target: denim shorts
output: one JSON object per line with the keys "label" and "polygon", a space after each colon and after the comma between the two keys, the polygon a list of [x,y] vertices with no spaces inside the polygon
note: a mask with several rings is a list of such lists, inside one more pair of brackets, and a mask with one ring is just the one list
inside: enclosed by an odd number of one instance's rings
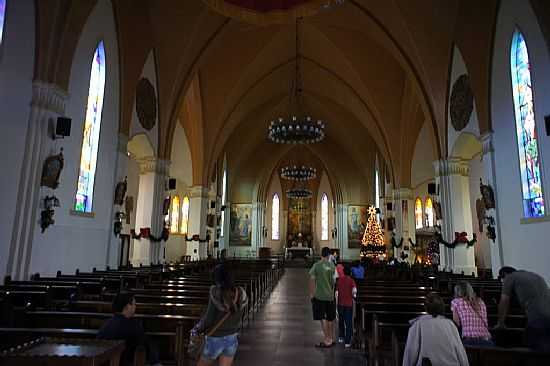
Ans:
{"label": "denim shorts", "polygon": [[236,353],[238,346],[238,334],[228,335],[229,336],[215,337],[207,336],[206,339],[202,354],[203,358],[211,360],[214,360],[221,356],[230,357],[234,357]]}

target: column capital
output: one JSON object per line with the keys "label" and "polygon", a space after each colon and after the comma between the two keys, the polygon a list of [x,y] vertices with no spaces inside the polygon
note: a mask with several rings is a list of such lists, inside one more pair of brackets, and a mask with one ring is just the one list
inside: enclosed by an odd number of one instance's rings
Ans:
{"label": "column capital", "polygon": [[209,191],[208,187],[205,187],[200,185],[197,185],[189,187],[189,192],[190,198],[208,198],[209,196]]}
{"label": "column capital", "polygon": [[32,95],[31,106],[44,109],[58,114],[63,115],[65,112],[66,101],[68,100],[68,93],[58,86],[57,85],[40,81],[34,81],[32,85]]}
{"label": "column capital", "polygon": [[169,171],[170,161],[165,159],[159,159],[155,157],[149,156],[151,157],[147,157],[136,159],[137,164],[138,163],[141,175],[149,173],[155,173],[160,175],[167,176]]}
{"label": "column capital", "polygon": [[459,175],[467,177],[469,176],[469,167],[468,162],[462,159],[458,158],[450,158],[434,161],[435,173],[436,177],[446,176]]}
{"label": "column capital", "polygon": [[397,188],[399,189],[394,189],[393,192],[394,199],[409,200],[410,200],[414,199],[413,194],[413,192],[411,188]]}

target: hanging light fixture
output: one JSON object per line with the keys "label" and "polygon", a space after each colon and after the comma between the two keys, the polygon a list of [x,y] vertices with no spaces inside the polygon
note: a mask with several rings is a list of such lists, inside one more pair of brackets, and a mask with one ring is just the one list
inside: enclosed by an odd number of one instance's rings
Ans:
{"label": "hanging light fixture", "polygon": [[313,194],[314,193],[310,190],[302,187],[303,188],[293,188],[289,190],[286,191],[287,196],[288,198],[299,199],[304,199],[311,198]]}
{"label": "hanging light fixture", "polygon": [[295,165],[293,166],[287,166],[282,168],[280,174],[282,178],[289,180],[293,180],[302,181],[311,180],[316,178],[316,169],[311,167],[307,167],[302,165],[301,167]]}
{"label": "hanging light fixture", "polygon": [[323,121],[319,120],[315,121],[311,116],[302,113],[302,85],[300,64],[301,56],[299,49],[300,40],[299,37],[299,26],[301,22],[301,18],[297,18],[296,23],[296,55],[295,78],[289,93],[289,108],[295,107],[296,113],[289,113],[289,117],[280,117],[276,120],[271,120],[268,130],[268,137],[273,143],[288,144],[309,144],[319,142],[323,140],[325,136],[325,125]]}

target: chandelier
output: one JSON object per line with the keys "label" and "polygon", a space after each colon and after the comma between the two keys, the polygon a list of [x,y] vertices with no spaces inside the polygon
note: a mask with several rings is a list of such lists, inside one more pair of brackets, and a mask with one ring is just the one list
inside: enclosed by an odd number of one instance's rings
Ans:
{"label": "chandelier", "polygon": [[294,81],[291,85],[289,95],[289,108],[295,107],[296,113],[289,113],[289,117],[280,117],[276,120],[272,120],[268,128],[268,137],[272,142],[282,144],[309,144],[319,142],[323,140],[325,136],[325,126],[323,121],[319,120],[315,121],[308,115],[302,114],[301,91],[302,93],[300,62],[301,57],[299,49],[299,25],[302,19],[297,17],[296,24],[296,54],[295,77]]}
{"label": "chandelier", "polygon": [[297,199],[304,199],[311,198],[313,194],[314,193],[310,190],[305,188],[293,188],[291,189],[286,191],[287,196],[288,198]]}
{"label": "chandelier", "polygon": [[285,179],[291,180],[302,181],[310,180],[316,178],[316,169],[314,168],[304,166],[298,167],[295,165],[291,167],[287,166],[281,169],[281,177]]}

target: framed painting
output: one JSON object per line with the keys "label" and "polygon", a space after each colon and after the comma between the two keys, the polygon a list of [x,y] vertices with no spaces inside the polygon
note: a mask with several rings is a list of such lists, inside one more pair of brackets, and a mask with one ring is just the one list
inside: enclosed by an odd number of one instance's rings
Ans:
{"label": "framed painting", "polygon": [[231,204],[230,213],[230,246],[251,246],[252,220],[252,204]]}
{"label": "framed painting", "polygon": [[348,208],[348,248],[360,248],[363,235],[367,224],[368,216],[367,210],[369,206],[363,206],[349,205]]}

